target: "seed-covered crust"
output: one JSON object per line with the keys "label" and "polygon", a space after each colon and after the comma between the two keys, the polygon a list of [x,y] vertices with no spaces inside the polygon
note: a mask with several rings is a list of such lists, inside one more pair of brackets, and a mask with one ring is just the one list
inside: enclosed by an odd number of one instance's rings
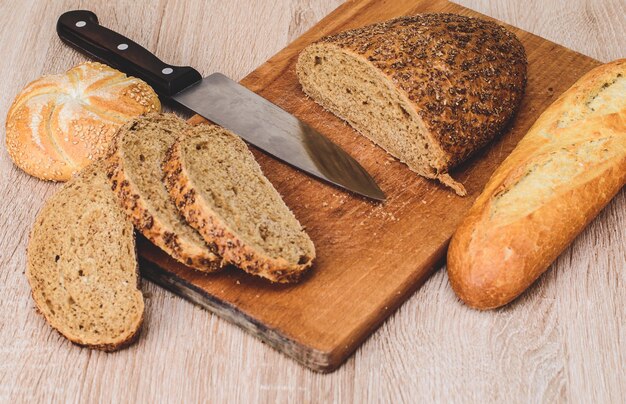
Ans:
{"label": "seed-covered crust", "polygon": [[222,259],[211,250],[211,246],[205,245],[200,246],[187,242],[176,233],[168,224],[161,221],[148,205],[137,187],[126,173],[122,156],[121,144],[125,131],[129,130],[138,120],[179,119],[173,115],[151,114],[132,121],[123,126],[119,131],[111,145],[106,163],[106,170],[112,189],[117,195],[123,209],[137,230],[153,243],[178,261],[194,269],[205,272],[215,272],[222,269]]}
{"label": "seed-covered crust", "polygon": [[443,172],[465,160],[468,156],[488,142],[502,130],[519,105],[525,89],[527,63],[524,48],[515,35],[494,22],[452,14],[424,14],[400,18],[344,32],[324,38],[319,42],[338,47],[361,57],[385,74],[412,103],[425,125],[447,155],[447,163],[438,169]]}
{"label": "seed-covered crust", "polygon": [[217,248],[217,252],[226,262],[234,265],[252,274],[280,283],[290,283],[297,282],[312,265],[313,257],[295,265],[282,258],[277,259],[262,254],[250,246],[226,225],[196,190],[187,171],[183,165],[180,141],[177,141],[168,152],[163,165],[164,182],[177,207],[185,217],[188,223],[200,232],[207,242],[213,242]]}

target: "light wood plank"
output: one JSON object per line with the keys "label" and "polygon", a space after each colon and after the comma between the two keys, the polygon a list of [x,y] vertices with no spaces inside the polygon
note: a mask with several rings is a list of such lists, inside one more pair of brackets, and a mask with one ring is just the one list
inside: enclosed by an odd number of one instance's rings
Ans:
{"label": "light wood plank", "polygon": [[[626,288],[626,196],[623,190],[561,257],[547,274],[515,304],[496,312],[482,313],[465,308],[450,290],[444,270],[437,273],[374,334],[341,369],[330,375],[311,373],[230,324],[147,282],[142,286],[148,296],[146,329],[136,346],[115,354],[92,352],[73,346],[52,331],[34,311],[24,273],[27,234],[37,211],[56,186],[34,180],[13,167],[4,148],[0,149],[0,194],[5,207],[0,212],[0,358],[0,401],[88,401],[190,402],[203,400],[239,402],[382,401],[448,401],[481,402],[499,400],[534,402],[564,398],[572,402],[620,402],[626,394]],[[218,69],[240,79],[339,4],[337,0],[214,1],[142,2],[119,0],[86,3],[77,0],[45,1],[0,2],[0,51],[3,69],[0,79],[0,108],[2,120],[15,94],[29,81],[43,74],[61,72],[83,59],[57,41],[53,25],[62,11],[74,8],[91,8],[110,26],[128,34],[173,63],[193,64],[206,74]],[[626,36],[623,0],[580,0],[570,1],[462,0],[462,4],[605,61],[626,55],[623,40]]]}

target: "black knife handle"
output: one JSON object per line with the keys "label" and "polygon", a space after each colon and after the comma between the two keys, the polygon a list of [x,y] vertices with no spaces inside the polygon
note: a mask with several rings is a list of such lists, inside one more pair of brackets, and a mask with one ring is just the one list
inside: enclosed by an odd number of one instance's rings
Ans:
{"label": "black knife handle", "polygon": [[84,10],[77,10],[64,13],[59,18],[57,24],[57,32],[61,40],[74,48],[127,74],[140,78],[145,81],[160,95],[169,97],[190,86],[200,81],[202,78],[199,72],[189,66],[175,66],[166,64],[148,50],[120,34],[100,25],[97,17],[93,12]]}

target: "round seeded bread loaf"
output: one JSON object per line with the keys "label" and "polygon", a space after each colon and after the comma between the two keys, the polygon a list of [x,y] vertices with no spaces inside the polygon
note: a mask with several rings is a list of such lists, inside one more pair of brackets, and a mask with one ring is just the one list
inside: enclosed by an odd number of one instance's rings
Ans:
{"label": "round seeded bread loaf", "polygon": [[38,215],[32,230],[28,247],[26,274],[32,290],[32,296],[38,308],[50,325],[74,343],[108,351],[117,349],[132,342],[137,335],[143,320],[144,303],[142,294],[138,287],[139,280],[133,227],[119,207],[100,162],[96,162],[84,169],[48,200]]}
{"label": "round seeded bread loaf", "polygon": [[515,35],[494,22],[453,14],[424,14],[400,18],[344,32],[322,39],[304,49],[299,56],[296,71],[304,92],[325,108],[346,121],[357,130],[424,177],[437,179],[463,196],[466,192],[464,187],[449,176],[448,171],[465,160],[473,153],[490,141],[503,129],[520,104],[526,85],[526,58],[524,48]]}
{"label": "round seeded bread loaf", "polygon": [[75,173],[93,161],[104,156],[112,137],[118,128],[131,118],[149,112],[160,111],[161,106],[156,93],[143,81],[126,75],[103,64],[88,62],[75,67],[63,74],[46,76],[32,82],[17,96],[9,110],[6,121],[6,143],[8,152],[16,165],[29,174],[44,180],[66,181]]}
{"label": "round seeded bread loaf", "polygon": [[165,184],[176,205],[190,224],[197,229],[207,242],[215,245],[219,254],[225,261],[253,274],[281,283],[295,282],[310,268],[315,257],[314,245],[296,218],[283,201],[280,195],[263,174],[258,164],[244,142],[231,132],[214,125],[203,124],[195,127],[192,134],[179,138],[169,151],[163,166]]}

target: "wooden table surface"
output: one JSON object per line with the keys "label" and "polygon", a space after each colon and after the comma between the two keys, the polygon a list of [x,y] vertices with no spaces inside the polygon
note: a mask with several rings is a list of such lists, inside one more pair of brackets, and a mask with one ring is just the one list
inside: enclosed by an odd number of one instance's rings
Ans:
{"label": "wooden table surface", "polygon": [[[626,193],[623,189],[591,225],[567,249],[543,278],[517,301],[498,311],[478,312],[464,307],[451,291],[444,268],[435,274],[337,371],[326,376],[309,371],[225,321],[146,281],[142,286],[147,300],[146,321],[140,341],[122,352],[110,354],[75,347],[54,332],[35,311],[24,272],[27,236],[37,211],[57,187],[30,177],[13,166],[3,146],[0,151],[0,197],[4,207],[0,212],[0,402],[41,401],[100,402],[277,402],[339,401],[344,402],[406,402],[410,401],[499,402],[621,402],[626,396]],[[339,0],[191,0],[131,1],[32,0],[16,2],[0,1],[0,115],[3,120],[14,96],[25,84],[43,74],[62,72],[85,59],[60,43],[55,34],[55,19],[64,11],[76,8],[93,9],[104,24],[123,32],[173,64],[190,64],[205,74],[219,70],[239,80],[340,4]],[[461,4],[606,62],[626,55],[626,3],[622,0],[563,0],[547,2],[540,0],[457,0]]]}

